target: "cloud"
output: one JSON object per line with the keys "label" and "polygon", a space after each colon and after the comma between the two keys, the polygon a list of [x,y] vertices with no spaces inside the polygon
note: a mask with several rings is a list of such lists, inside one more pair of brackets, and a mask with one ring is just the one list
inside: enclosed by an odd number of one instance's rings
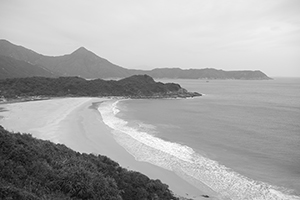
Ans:
{"label": "cloud", "polygon": [[[225,69],[241,67],[241,62],[252,63],[244,66],[257,69],[260,61],[266,70],[268,66],[280,66],[276,63],[282,63],[288,58],[291,66],[299,65],[299,60],[295,57],[299,52],[300,9],[299,0],[251,0],[247,1],[233,0],[191,0],[187,1],[181,0],[168,0],[164,1],[156,0],[149,1],[143,0],[112,0],[108,1],[102,0],[66,0],[58,1],[42,0],[44,1],[34,0],[27,1],[15,0],[7,1],[0,1],[0,37],[28,47],[45,54],[56,55],[69,53],[79,46],[84,46],[97,54],[125,67],[131,67],[145,65],[150,65],[155,67],[176,65],[185,68],[211,66]],[[254,56],[260,56],[257,62],[253,62]],[[277,56],[275,60],[271,58],[272,53]],[[293,57],[285,56],[288,51]],[[265,60],[262,59],[265,54]]]}

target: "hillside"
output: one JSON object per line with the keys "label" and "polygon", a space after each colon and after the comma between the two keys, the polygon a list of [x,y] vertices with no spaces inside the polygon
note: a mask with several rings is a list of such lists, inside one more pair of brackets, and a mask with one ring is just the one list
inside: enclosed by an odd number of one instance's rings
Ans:
{"label": "hillside", "polygon": [[37,64],[35,63],[42,55],[35,52],[31,50],[24,47],[15,45],[6,40],[0,40],[0,55],[1,55],[13,58],[17,60],[21,60],[32,64]]}
{"label": "hillside", "polygon": [[65,76],[78,76],[90,79],[91,78],[98,78],[121,77],[126,77],[131,75],[127,69],[118,66],[113,64],[107,60],[100,57],[93,53],[94,52],[89,51],[83,47],[81,47],[72,53],[68,55],[61,56],[55,57],[43,56],[38,60],[34,63],[44,66],[51,71],[61,74]]}
{"label": "hillside", "polygon": [[167,83],[155,82],[149,75],[136,75],[117,81],[107,81],[100,79],[88,80],[78,77],[71,77],[49,78],[42,77],[20,78],[0,80],[0,97],[7,98],[21,98],[35,96],[57,97],[64,96],[118,96],[134,98],[154,98],[177,97],[188,97],[201,96],[201,94],[193,92],[188,92],[178,84],[172,83]]}
{"label": "hillside", "polygon": [[37,76],[48,77],[54,77],[59,76],[37,65],[33,65],[27,62],[21,60],[17,60],[11,57],[4,56],[0,55],[0,79],[11,78],[20,78]]}
{"label": "hillside", "polygon": [[152,199],[167,200],[176,199],[168,187],[159,180],[152,180],[139,172],[129,171],[105,156],[88,154],[81,154],[72,150],[61,144],[57,144],[33,138],[30,134],[11,133],[5,130],[0,125],[0,199],[36,200],[43,199],[83,199],[106,200],[131,200]]}
{"label": "hillside", "polygon": [[265,80],[270,79],[267,75],[260,71],[252,71],[248,70],[238,71],[227,71],[212,69],[191,69],[185,70],[178,68],[167,68],[148,70],[139,70],[127,69],[114,64],[90,51],[82,47],[70,54],[59,56],[46,56],[33,51],[24,47],[15,45],[5,40],[0,40],[0,54],[5,56],[24,61],[31,64],[40,66],[56,74],[63,76],[77,76],[89,79],[104,78],[124,78],[133,75],[146,74],[154,78],[169,78],[174,79],[178,78],[187,79],[234,79],[257,80]]}
{"label": "hillside", "polygon": [[126,69],[113,64],[107,60],[102,58],[82,47],[70,54],[61,56],[46,56],[35,52],[29,49],[19,46],[13,44],[8,41],[4,40],[0,40],[0,55],[11,57],[15,59],[20,60],[36,65],[42,66],[55,74],[59,74],[62,76],[78,76],[86,78],[98,78],[121,77],[127,77],[132,74]]}

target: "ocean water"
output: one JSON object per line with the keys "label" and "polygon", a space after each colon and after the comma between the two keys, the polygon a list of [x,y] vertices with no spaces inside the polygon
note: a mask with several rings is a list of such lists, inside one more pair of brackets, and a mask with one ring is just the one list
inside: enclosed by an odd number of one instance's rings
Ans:
{"label": "ocean water", "polygon": [[113,100],[102,103],[98,109],[102,116],[105,124],[112,128],[116,141],[138,160],[148,162],[172,171],[198,188],[206,190],[222,199],[240,200],[245,199],[300,199],[300,79],[294,78],[280,78],[273,80],[266,81],[226,80],[159,80],[163,82],[176,82],[186,89],[204,94],[204,96],[191,99],[163,99],[141,100]]}

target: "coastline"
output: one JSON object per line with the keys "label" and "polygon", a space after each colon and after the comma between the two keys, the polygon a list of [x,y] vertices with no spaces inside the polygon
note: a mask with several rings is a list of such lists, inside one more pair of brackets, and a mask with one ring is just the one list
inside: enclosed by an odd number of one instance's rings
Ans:
{"label": "coastline", "polygon": [[116,142],[110,128],[103,122],[100,114],[97,109],[97,103],[110,100],[107,98],[63,98],[61,99],[53,99],[40,101],[24,102],[9,104],[2,104],[1,107],[5,109],[0,113],[3,117],[0,122],[3,127],[10,131],[26,133],[30,133],[35,137],[40,139],[49,140],[55,143],[61,143],[74,150],[83,153],[91,153],[104,155],[119,163],[122,167],[142,173],[153,179],[160,179],[163,183],[167,184],[172,192],[177,195],[190,199],[216,199],[202,196],[207,195],[205,191],[201,191],[182,179],[173,172],[169,171],[146,162],[136,161],[132,155],[128,153],[125,149]]}

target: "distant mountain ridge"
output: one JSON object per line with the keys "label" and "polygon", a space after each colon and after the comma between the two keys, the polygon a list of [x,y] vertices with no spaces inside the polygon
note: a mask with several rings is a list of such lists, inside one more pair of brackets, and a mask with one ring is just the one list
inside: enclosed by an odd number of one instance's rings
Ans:
{"label": "distant mountain ridge", "polygon": [[265,80],[270,79],[267,75],[262,72],[258,70],[254,71],[247,70],[237,71],[229,71],[219,70],[211,68],[199,69],[190,69],[170,68],[158,68],[148,71],[140,71],[138,72],[143,73],[155,78],[160,78],[181,79],[232,79],[253,80]]}
{"label": "distant mountain ridge", "polygon": [[[179,68],[158,68],[151,70],[143,70],[127,69],[114,64],[90,51],[82,47],[70,54],[59,56],[46,56],[35,52],[24,47],[15,45],[5,40],[0,40],[0,55],[13,58],[14,59],[26,62],[31,65],[45,69],[51,72],[49,75],[45,74],[46,77],[61,76],[78,76],[83,78],[92,79],[100,78],[104,79],[109,78],[122,78],[134,75],[146,74],[154,78],[166,78],[175,79],[179,78],[184,79],[234,79],[257,80],[265,80],[270,79],[267,75],[260,71],[252,71],[248,70],[240,71],[228,71],[212,69],[188,69],[184,70]],[[8,78],[21,77],[16,74],[7,74],[1,78]],[[23,71],[27,69],[24,65]]]}
{"label": "distant mountain ridge", "polygon": [[[20,46],[15,45],[5,40],[0,40],[0,55],[2,55],[27,62],[29,64],[42,66],[52,72],[58,76],[77,76],[85,78],[94,78],[127,77],[131,75],[128,69],[123,68],[119,66],[115,65],[107,60],[102,58],[82,47],[70,54],[61,56],[46,56]],[[7,77],[10,78],[15,78],[13,77]]]}

